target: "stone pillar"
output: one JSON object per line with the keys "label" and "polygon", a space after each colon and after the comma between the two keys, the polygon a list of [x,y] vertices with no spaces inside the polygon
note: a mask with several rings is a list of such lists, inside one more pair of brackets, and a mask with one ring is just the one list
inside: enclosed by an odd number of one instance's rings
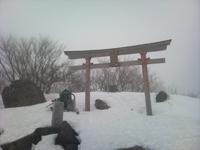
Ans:
{"label": "stone pillar", "polygon": [[64,104],[63,102],[57,101],[59,102],[54,102],[53,105],[52,120],[52,127],[59,127],[62,122],[63,122],[63,118]]}

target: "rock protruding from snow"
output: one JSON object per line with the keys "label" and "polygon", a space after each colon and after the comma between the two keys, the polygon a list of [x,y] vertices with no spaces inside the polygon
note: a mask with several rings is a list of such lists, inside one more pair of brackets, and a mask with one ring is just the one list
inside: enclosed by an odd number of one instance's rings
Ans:
{"label": "rock protruding from snow", "polygon": [[15,107],[26,106],[30,106],[32,105],[41,103],[46,102],[46,100],[42,91],[41,90],[35,83],[28,79],[24,79],[22,80],[17,80],[12,82],[10,86],[4,88],[2,93],[2,97],[5,108]]}
{"label": "rock protruding from snow", "polygon": [[144,150],[146,149],[140,146],[136,146],[138,145],[135,146],[131,148],[123,148],[118,150]]}
{"label": "rock protruding from snow", "polygon": [[167,93],[166,93],[163,91],[162,91],[158,93],[156,97],[156,102],[163,102],[167,100]]}
{"label": "rock protruding from snow", "polygon": [[32,144],[37,145],[40,140],[41,142],[42,136],[52,134],[58,133],[57,137],[55,141],[55,144],[60,145],[66,150],[78,150],[78,146],[80,143],[76,136],[78,136],[78,135],[74,129],[65,121],[63,121],[60,126],[59,128],[55,127],[47,127],[37,128],[33,133],[26,136],[10,143],[8,143],[1,145],[1,148],[4,150],[31,150],[32,148]]}
{"label": "rock protruding from snow", "polygon": [[74,129],[65,121],[63,121],[59,128],[58,136],[56,137],[55,144],[60,145],[66,150],[78,150],[78,146],[80,143],[81,142],[77,139],[76,135],[77,137],[78,135]]}
{"label": "rock protruding from snow", "polygon": [[96,101],[95,99],[95,104],[96,108],[101,110],[111,108],[107,105],[108,104],[103,101],[99,99],[97,99]]}
{"label": "rock protruding from snow", "polygon": [[34,131],[33,133],[17,140],[11,143],[9,143],[2,145],[1,146],[3,150],[31,150],[32,148],[32,144],[36,144],[35,145],[41,140],[41,136],[37,134]]}
{"label": "rock protruding from snow", "polygon": [[2,149],[5,150],[31,150],[32,146],[32,144],[36,145],[39,141],[41,141],[42,138],[41,137],[45,135],[53,134],[58,133],[58,128],[52,127],[44,127],[40,128],[37,128],[33,133],[26,136],[10,143],[5,144],[1,145]]}
{"label": "rock protruding from snow", "polygon": [[37,128],[34,132],[39,135],[42,136],[53,134],[58,133],[58,129],[60,128],[57,127],[40,127],[42,128]]}

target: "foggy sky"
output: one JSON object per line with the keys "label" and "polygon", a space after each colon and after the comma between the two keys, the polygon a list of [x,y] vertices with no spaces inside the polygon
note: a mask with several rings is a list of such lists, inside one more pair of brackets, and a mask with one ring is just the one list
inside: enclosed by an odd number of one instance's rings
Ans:
{"label": "foggy sky", "polygon": [[[54,40],[58,40],[59,43],[67,46],[67,50],[71,51],[76,50],[90,50],[128,46],[148,43],[171,39],[172,41],[165,51],[147,53],[147,57],[154,58],[166,58],[166,63],[150,65],[148,67],[151,72],[155,72],[159,75],[166,85],[170,85],[175,84],[181,92],[185,92],[189,90],[200,91],[200,0],[168,0],[164,1],[156,0],[142,0],[144,1],[136,0],[109,0],[97,1],[87,0],[83,1],[47,0],[0,0],[0,36],[12,34],[19,37],[29,37],[41,35],[48,35]],[[141,56],[135,55],[136,59]],[[67,56],[63,56],[62,58],[67,58]]]}

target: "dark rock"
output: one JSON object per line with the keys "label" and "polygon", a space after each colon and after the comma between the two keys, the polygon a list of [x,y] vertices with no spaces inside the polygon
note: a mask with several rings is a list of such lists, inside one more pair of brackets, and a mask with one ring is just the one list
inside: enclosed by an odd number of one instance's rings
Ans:
{"label": "dark rock", "polygon": [[163,91],[162,91],[158,93],[156,97],[156,102],[163,102],[167,100],[167,93],[166,93]]}
{"label": "dark rock", "polygon": [[146,149],[140,146],[136,146],[138,145],[135,146],[131,148],[127,148],[117,149],[120,150],[144,150]]}
{"label": "dark rock", "polygon": [[32,144],[36,144],[35,145],[40,141],[41,141],[41,137],[44,135],[55,134],[53,133],[58,133],[58,135],[55,141],[55,144],[63,146],[64,149],[67,150],[78,150],[78,146],[80,143],[78,139],[75,137],[78,136],[78,135],[74,129],[65,121],[63,121],[59,128],[51,127],[49,127],[37,128],[33,133],[28,135],[13,142],[1,145],[1,148],[4,150],[31,150],[32,148]]}
{"label": "dark rock", "polygon": [[67,145],[71,144],[71,142],[68,136],[65,134],[61,132],[61,134],[60,132],[56,138],[55,143],[57,145],[61,145],[64,149]]}
{"label": "dark rock", "polygon": [[5,108],[16,107],[24,106],[28,106],[40,103],[46,102],[45,98],[42,91],[41,90],[36,84],[28,79],[25,79],[21,80],[17,80],[11,83],[12,84],[8,87],[3,88],[2,97]]}
{"label": "dark rock", "polygon": [[107,105],[108,104],[99,99],[97,99],[96,101],[95,99],[95,104],[96,108],[101,110],[111,108]]}
{"label": "dark rock", "polygon": [[65,149],[66,150],[78,150],[78,145],[72,144],[68,144]]}
{"label": "dark rock", "polygon": [[41,136],[45,136],[46,135],[58,133],[58,129],[60,128],[54,127],[42,127],[44,128],[40,127],[42,128],[38,128],[33,132]]}
{"label": "dark rock", "polygon": [[110,85],[108,86],[109,90],[107,90],[107,86],[105,86],[105,91],[114,92],[118,92],[119,91],[117,87],[117,85]]}
{"label": "dark rock", "polygon": [[36,144],[35,145],[40,141],[41,141],[41,137],[45,135],[53,134],[58,133],[58,128],[52,127],[40,127],[42,128],[37,128],[33,133],[28,135],[13,142],[1,145],[2,149],[5,150],[31,150],[32,144]]}
{"label": "dark rock", "polygon": [[71,148],[67,145],[79,145],[80,143],[78,139],[75,137],[78,136],[78,135],[74,129],[65,121],[63,121],[59,128],[58,136],[56,137],[55,144],[60,145],[64,148],[66,149],[66,147]]}
{"label": "dark rock", "polygon": [[35,133],[33,133],[31,134],[26,136],[15,141],[14,142],[2,145],[1,146],[2,149],[5,150],[31,150],[32,146],[32,144],[36,144],[35,145],[40,141],[41,141],[41,136]]}

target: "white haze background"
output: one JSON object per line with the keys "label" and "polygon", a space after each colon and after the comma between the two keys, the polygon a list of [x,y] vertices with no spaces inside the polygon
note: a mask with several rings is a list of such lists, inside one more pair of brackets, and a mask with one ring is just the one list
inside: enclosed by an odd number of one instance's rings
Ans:
{"label": "white haze background", "polygon": [[[105,1],[92,1],[88,0],[82,1],[66,1],[62,0],[58,1],[52,0],[46,0],[42,1],[38,0],[0,0],[0,35],[7,35],[12,34],[21,37],[28,37],[42,35],[48,35],[54,40],[58,40],[58,42],[67,46],[67,50],[71,51],[78,50],[88,50],[129,46],[160,41],[165,40],[172,39],[172,43],[167,48],[167,50],[162,52],[148,53],[146,57],[155,58],[166,58],[166,64],[159,64],[149,65],[150,72],[156,72],[164,82],[166,86],[176,85],[181,93],[186,93],[189,91],[200,92],[200,41],[200,0],[169,0],[165,1],[155,0],[148,1],[148,0],[139,1],[133,0],[117,1],[113,0]],[[68,59],[63,53],[62,59]],[[135,59],[139,58],[139,55],[135,55]]]}

